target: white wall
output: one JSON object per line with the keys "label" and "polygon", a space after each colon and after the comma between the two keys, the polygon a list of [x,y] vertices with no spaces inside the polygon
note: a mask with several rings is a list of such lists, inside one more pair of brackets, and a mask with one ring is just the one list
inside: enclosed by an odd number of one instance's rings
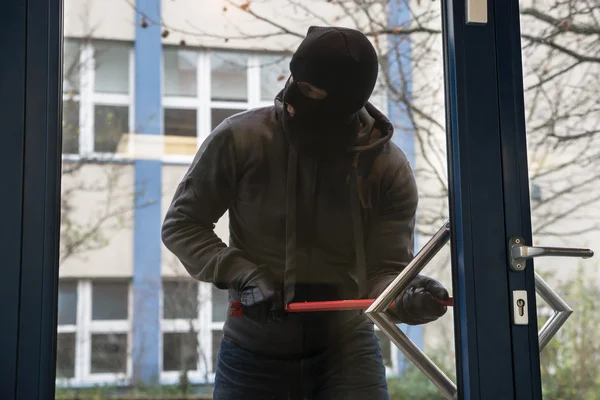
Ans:
{"label": "white wall", "polygon": [[[96,233],[101,239],[95,249],[76,253],[68,258],[60,265],[59,274],[60,278],[93,277],[131,277],[133,269],[133,169],[132,165],[98,164],[87,164],[75,173],[63,174],[62,183],[63,194],[72,190],[72,209],[66,213],[77,226],[73,227],[83,233]],[[98,230],[93,229],[98,222],[105,219]],[[95,244],[93,237],[85,241],[89,244]],[[65,162],[63,168],[70,168],[73,164]],[[66,212],[63,208],[63,223]],[[64,222],[61,230],[65,229]]]}

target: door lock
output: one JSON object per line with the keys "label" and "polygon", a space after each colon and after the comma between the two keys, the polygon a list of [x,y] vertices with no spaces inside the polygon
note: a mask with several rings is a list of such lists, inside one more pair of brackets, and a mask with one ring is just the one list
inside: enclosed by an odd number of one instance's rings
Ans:
{"label": "door lock", "polygon": [[515,325],[527,325],[528,323],[527,295],[527,291],[523,290],[514,290],[513,293],[513,320]]}
{"label": "door lock", "polygon": [[511,268],[516,271],[522,271],[525,269],[527,260],[537,257],[573,257],[584,258],[584,259],[593,257],[594,253],[591,249],[581,248],[546,247],[525,246],[523,238],[511,238],[509,241],[509,255]]}

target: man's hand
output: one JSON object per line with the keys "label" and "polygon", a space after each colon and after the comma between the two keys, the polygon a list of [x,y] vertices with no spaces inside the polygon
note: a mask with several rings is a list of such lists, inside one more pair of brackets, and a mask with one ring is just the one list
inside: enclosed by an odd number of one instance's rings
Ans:
{"label": "man's hand", "polygon": [[268,268],[263,266],[259,266],[254,270],[248,272],[239,283],[237,289],[239,293],[244,315],[251,319],[261,323],[276,322],[282,320],[285,315],[284,306],[282,296],[282,285]]}
{"label": "man's hand", "polygon": [[447,312],[447,307],[439,303],[436,299],[446,300],[450,297],[447,291],[438,281],[422,275],[418,275],[404,293],[400,295],[396,301],[396,309],[390,310],[393,315],[398,318],[400,322],[410,325],[419,325],[428,323],[436,320],[442,316]]}

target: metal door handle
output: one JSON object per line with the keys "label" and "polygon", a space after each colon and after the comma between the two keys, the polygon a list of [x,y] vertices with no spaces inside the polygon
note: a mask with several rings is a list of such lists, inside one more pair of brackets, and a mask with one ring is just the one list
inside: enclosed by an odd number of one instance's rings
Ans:
{"label": "metal door handle", "polygon": [[536,257],[574,257],[587,259],[593,257],[594,253],[591,249],[583,248],[544,247],[534,246],[525,246],[523,238],[511,238],[509,242],[509,252],[511,268],[517,271],[521,271],[525,269],[526,264],[526,260],[535,258]]}

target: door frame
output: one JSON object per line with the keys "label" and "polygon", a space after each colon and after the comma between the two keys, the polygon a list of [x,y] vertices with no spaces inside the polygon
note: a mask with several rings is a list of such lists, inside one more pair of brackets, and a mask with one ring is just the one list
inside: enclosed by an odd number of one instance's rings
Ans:
{"label": "door frame", "polygon": [[[533,266],[530,262],[524,272],[513,272],[508,267],[507,241],[510,237],[519,236],[530,242],[531,237],[518,4],[517,0],[487,0],[488,24],[466,24],[466,0],[442,1],[443,15],[448,139],[450,203],[456,345],[459,395],[460,399],[541,399]],[[0,364],[3,398],[53,398],[55,382],[60,200],[62,87],[62,0],[26,0],[19,2],[2,2],[0,43],[5,59],[12,60],[0,67],[2,84],[13,94],[3,104],[0,113],[7,134],[0,150],[0,174],[9,189],[0,201],[6,214],[0,241],[6,262],[0,290],[3,306],[0,312],[5,325],[1,335],[2,357]],[[511,323],[511,292],[518,289],[528,291],[529,325],[517,326]]]}

